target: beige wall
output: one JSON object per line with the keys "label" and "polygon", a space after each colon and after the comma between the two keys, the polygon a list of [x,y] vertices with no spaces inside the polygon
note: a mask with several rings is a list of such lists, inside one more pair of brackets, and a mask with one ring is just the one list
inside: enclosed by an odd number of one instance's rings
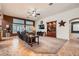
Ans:
{"label": "beige wall", "polygon": [[[53,20],[57,20],[57,24],[56,28],[57,26],[56,32],[57,36],[56,34],[57,38],[65,39],[69,40],[70,39],[69,36],[70,32],[69,29],[70,31],[69,20],[70,20],[74,18],[79,17],[79,8],[76,8],[68,11],[66,11],[62,13],[57,14],[53,16],[48,17],[40,20],[36,21],[36,31],[45,31],[46,33],[47,29],[46,26],[47,28],[46,22],[53,21]],[[43,20],[45,25],[45,29],[44,30],[40,30],[38,27],[38,25],[39,25],[41,20]],[[66,23],[64,28],[63,26],[61,27],[59,26],[59,22],[62,20],[64,20]]]}

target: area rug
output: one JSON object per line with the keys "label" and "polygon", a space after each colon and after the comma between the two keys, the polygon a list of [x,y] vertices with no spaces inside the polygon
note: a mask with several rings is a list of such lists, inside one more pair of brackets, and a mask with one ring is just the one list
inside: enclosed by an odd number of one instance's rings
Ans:
{"label": "area rug", "polygon": [[36,53],[38,54],[42,53],[40,54],[56,54],[60,49],[61,48],[62,48],[64,44],[65,44],[67,40],[62,39],[58,39],[50,37],[39,37],[39,45],[37,44],[33,44],[33,47],[32,47],[25,43],[26,48],[31,50]]}

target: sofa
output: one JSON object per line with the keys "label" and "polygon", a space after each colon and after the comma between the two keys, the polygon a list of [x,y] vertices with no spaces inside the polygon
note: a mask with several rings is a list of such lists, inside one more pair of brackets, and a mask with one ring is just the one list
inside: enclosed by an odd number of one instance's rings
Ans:
{"label": "sofa", "polygon": [[[23,31],[21,32],[17,31],[18,37],[29,44],[31,43],[31,41],[29,37],[29,35],[32,35],[32,33],[27,33],[29,32]],[[35,43],[36,41],[34,37],[32,41],[33,42]],[[33,33],[33,35],[34,35],[34,34]]]}

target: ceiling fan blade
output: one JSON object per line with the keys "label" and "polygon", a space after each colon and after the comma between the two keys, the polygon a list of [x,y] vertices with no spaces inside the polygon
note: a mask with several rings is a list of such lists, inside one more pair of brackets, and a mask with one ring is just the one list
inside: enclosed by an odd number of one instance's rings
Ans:
{"label": "ceiling fan blade", "polygon": [[47,4],[50,6],[54,4],[52,3]]}
{"label": "ceiling fan blade", "polygon": [[40,13],[35,14],[38,15],[40,15]]}

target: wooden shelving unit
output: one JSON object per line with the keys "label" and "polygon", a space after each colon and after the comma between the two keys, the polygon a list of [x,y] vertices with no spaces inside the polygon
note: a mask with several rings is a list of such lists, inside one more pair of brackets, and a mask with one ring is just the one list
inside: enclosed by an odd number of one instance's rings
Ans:
{"label": "wooden shelving unit", "polygon": [[47,36],[56,37],[56,21],[50,21],[52,22],[47,22]]}

